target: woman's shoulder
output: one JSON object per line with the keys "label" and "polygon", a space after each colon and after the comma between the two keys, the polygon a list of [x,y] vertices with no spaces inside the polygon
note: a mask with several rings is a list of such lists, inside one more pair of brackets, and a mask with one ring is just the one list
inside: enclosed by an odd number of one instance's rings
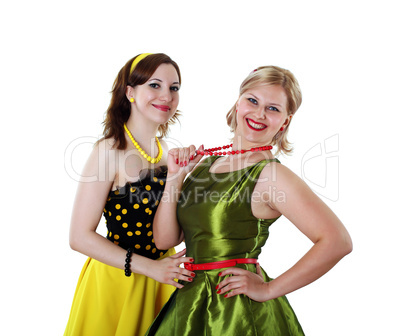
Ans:
{"label": "woman's shoulder", "polygon": [[290,190],[302,188],[303,189],[307,186],[303,180],[295,173],[290,169],[278,161],[272,161],[267,163],[261,172],[260,176],[259,181],[266,186],[273,185],[277,188],[281,190]]}
{"label": "woman's shoulder", "polygon": [[107,139],[103,138],[96,142],[92,150],[89,161],[95,164],[100,164],[104,165],[109,166],[110,163],[118,160],[119,154],[121,150],[117,149],[117,144],[115,140],[109,138]]}
{"label": "woman's shoulder", "polygon": [[119,144],[118,141],[112,138],[102,138],[95,145],[93,149],[93,151],[97,152],[99,156],[102,156],[106,158],[104,159],[117,159],[119,156],[124,155],[125,151],[124,149],[118,149]]}
{"label": "woman's shoulder", "polygon": [[118,144],[116,140],[112,138],[102,138],[96,142],[94,148],[95,149],[109,151],[113,150],[117,150]]}

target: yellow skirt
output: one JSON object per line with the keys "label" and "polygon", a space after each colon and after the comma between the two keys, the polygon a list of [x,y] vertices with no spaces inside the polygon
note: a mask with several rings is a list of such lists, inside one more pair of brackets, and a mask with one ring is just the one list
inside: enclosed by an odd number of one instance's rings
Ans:
{"label": "yellow skirt", "polygon": [[[174,291],[175,287],[160,283],[143,275],[133,273],[130,277],[126,277],[123,270],[109,266],[89,257],[81,271],[73,301],[69,319],[64,336],[109,336],[144,335],[158,313]],[[162,258],[175,254],[174,249],[170,249]]]}

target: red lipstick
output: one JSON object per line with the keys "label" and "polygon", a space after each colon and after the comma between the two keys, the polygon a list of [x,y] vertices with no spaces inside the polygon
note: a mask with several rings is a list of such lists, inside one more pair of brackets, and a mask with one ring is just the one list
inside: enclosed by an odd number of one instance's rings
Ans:
{"label": "red lipstick", "polygon": [[248,118],[246,118],[247,126],[254,131],[261,131],[267,128],[267,125],[260,123]]}
{"label": "red lipstick", "polygon": [[166,105],[157,105],[153,104],[154,107],[164,112],[168,112],[170,109],[170,107]]}

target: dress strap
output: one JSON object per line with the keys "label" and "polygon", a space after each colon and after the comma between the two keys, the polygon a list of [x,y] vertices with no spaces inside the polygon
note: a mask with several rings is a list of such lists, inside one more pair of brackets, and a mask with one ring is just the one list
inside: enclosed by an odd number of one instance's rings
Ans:
{"label": "dress strap", "polygon": [[205,169],[209,170],[210,166],[215,162],[215,160],[219,158],[219,156],[211,156],[211,157],[204,158],[206,159],[200,161],[196,167],[190,174],[186,179],[184,182],[182,189],[184,191],[191,182],[197,179],[197,177],[205,171]]}
{"label": "dress strap", "polygon": [[250,190],[253,190],[255,185],[259,179],[259,177],[262,171],[269,163],[273,162],[280,163],[279,159],[273,158],[275,159],[267,159],[260,161],[255,164],[248,167],[247,168],[244,173],[244,177],[248,177],[247,178],[250,184],[248,186],[253,188]]}

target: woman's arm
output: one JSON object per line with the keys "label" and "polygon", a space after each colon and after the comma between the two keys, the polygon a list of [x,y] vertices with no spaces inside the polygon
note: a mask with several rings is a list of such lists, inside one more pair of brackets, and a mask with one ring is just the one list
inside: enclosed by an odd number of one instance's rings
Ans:
{"label": "woman's arm", "polygon": [[[97,233],[96,230],[99,223],[108,194],[111,188],[116,174],[115,153],[111,148],[107,140],[103,140],[95,146],[83,170],[81,181],[79,182],[72,213],[70,228],[70,245],[72,249],[82,253],[90,257],[112,266],[124,269],[124,257],[120,260],[120,256],[124,255],[124,251]],[[91,178],[91,183],[85,180]]]}
{"label": "woman's arm", "polygon": [[[300,288],[318,279],[332,268],[339,260],[352,251],[352,241],[346,229],[338,218],[320,198],[312,192],[310,188],[296,175],[284,166],[277,164],[275,175],[271,173],[272,166],[267,166],[261,174],[265,181],[263,189],[276,188],[277,194],[280,192],[282,196],[277,199],[271,196],[266,206],[281,213],[286,217],[303,233],[314,243],[313,247],[291,268],[275,279],[267,283],[261,282],[261,278],[254,274],[249,281],[245,281],[251,276],[237,270],[227,270],[222,272],[222,276],[229,274],[241,275],[244,279],[241,284],[232,285],[230,279],[226,279],[220,284],[220,288],[225,287],[220,293],[225,293],[231,289],[234,289],[227,297],[243,293],[258,301],[265,301],[282,296]],[[275,176],[275,179],[267,178]]]}
{"label": "woman's arm", "polygon": [[[117,154],[106,141],[108,140],[104,140],[95,146],[82,173],[83,178],[79,184],[74,204],[71,221],[70,230],[70,244],[71,248],[101,262],[124,270],[125,266],[126,251],[111,242],[96,232],[106,201],[109,192],[112,186],[116,172],[115,168],[116,166]],[[188,280],[188,277],[183,277],[181,273],[186,274],[191,272],[185,272],[176,265],[185,262],[190,262],[189,258],[183,258],[184,252],[171,257],[156,261],[136,254],[132,254],[131,271],[135,273],[143,274],[158,281],[171,284],[177,287],[183,286],[173,281],[174,278]],[[97,181],[89,182],[84,182],[85,177],[94,177]]]}
{"label": "woman's arm", "polygon": [[282,191],[285,196],[284,200],[271,198],[269,204],[272,208],[276,209],[287,218],[303,233],[314,243],[313,247],[292,267],[287,271],[268,284],[268,298],[275,298],[284,295],[304,286],[316,280],[326,273],[332,268],[346,255],[352,251],[352,243],[351,238],[345,227],[337,217],[323,201],[295,174],[283,165],[278,164],[276,169],[277,175],[276,181],[272,181],[273,186]]}
{"label": "woman's arm", "polygon": [[159,249],[167,249],[176,246],[182,242],[184,238],[183,232],[177,220],[177,215],[176,215],[178,200],[179,200],[184,180],[186,176],[194,167],[202,157],[201,155],[195,157],[195,146],[191,146],[187,148],[177,149],[173,149],[169,151],[168,160],[168,173],[164,191],[162,198],[155,215],[153,228],[155,244]]}

